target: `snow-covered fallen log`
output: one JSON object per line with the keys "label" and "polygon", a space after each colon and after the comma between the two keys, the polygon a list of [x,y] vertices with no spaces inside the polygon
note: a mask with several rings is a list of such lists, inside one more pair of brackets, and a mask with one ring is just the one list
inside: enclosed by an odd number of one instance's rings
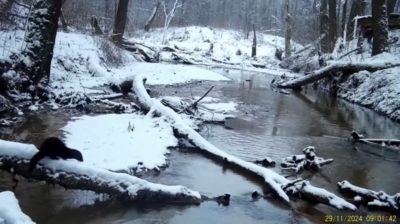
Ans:
{"label": "snow-covered fallen log", "polygon": [[[143,77],[137,73],[134,80],[132,89],[136,94],[139,100],[146,108],[143,109],[152,113],[163,116],[167,119],[179,135],[184,136],[197,148],[201,150],[205,154],[222,162],[226,165],[245,171],[250,174],[257,176],[262,179],[267,186],[271,189],[273,193],[284,201],[289,202],[290,200],[287,192],[294,195],[300,195],[308,198],[307,196],[314,198],[317,202],[325,203],[339,209],[348,209],[353,210],[357,209],[354,205],[335,195],[323,189],[318,188],[306,183],[306,186],[294,184],[289,180],[273,171],[257,165],[253,163],[245,161],[229,154],[219,149],[206,140],[198,133],[187,125],[181,117],[170,108],[164,106],[159,100],[151,98],[147,93],[143,83]],[[290,184],[290,193],[288,190]],[[319,195],[319,197],[315,197],[315,195]]]}
{"label": "snow-covered fallen log", "polygon": [[386,192],[380,191],[379,192],[364,188],[356,186],[345,180],[346,181],[338,182],[338,186],[340,190],[344,193],[351,194],[349,195],[354,196],[354,201],[361,204],[364,204],[371,208],[377,208],[391,212],[396,213],[400,213],[400,193],[393,195],[388,195]]}
{"label": "snow-covered fallen log", "polygon": [[19,205],[18,201],[13,192],[10,191],[0,192],[0,223],[3,224],[8,224],[6,223],[15,224],[31,224],[36,223],[31,220],[32,219],[25,214],[24,214],[19,206]]}
{"label": "snow-covered fallen log", "polygon": [[343,72],[347,74],[350,74],[365,70],[370,72],[374,72],[380,70],[400,66],[400,62],[394,63],[387,63],[381,62],[383,63],[374,62],[376,63],[360,62],[335,62],[331,64],[315,71],[308,75],[303,76],[287,82],[282,83],[277,86],[280,88],[293,88],[291,89],[299,88],[302,86],[319,80],[337,72]]}
{"label": "snow-covered fallen log", "polygon": [[147,200],[152,201],[162,201],[168,203],[174,203],[197,204],[201,202],[202,198],[199,192],[194,191],[182,186],[168,186],[149,182],[139,178],[126,174],[113,172],[73,160],[55,160],[45,159],[40,162],[40,166],[31,173],[28,170],[29,160],[37,151],[35,145],[18,143],[0,140],[0,169],[11,173],[20,175],[27,178],[58,184],[69,189],[90,190],[99,193],[104,193],[114,197],[129,201]]}

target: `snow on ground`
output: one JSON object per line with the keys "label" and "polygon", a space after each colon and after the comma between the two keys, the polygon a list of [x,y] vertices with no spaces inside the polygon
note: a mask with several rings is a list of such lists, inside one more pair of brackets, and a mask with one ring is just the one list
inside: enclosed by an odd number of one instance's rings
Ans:
{"label": "snow on ground", "polygon": [[146,63],[136,62],[126,66],[118,68],[112,70],[112,78],[115,79],[113,83],[119,83],[124,80],[131,78],[138,73],[142,74],[143,77],[147,78],[147,84],[156,85],[174,84],[179,83],[184,83],[195,80],[225,81],[229,80],[229,79],[215,72],[205,69],[198,67],[185,65],[181,65],[154,63]]}
{"label": "snow on ground", "polygon": [[30,224],[35,223],[28,216],[24,214],[19,206],[18,200],[16,198],[13,192],[9,191],[3,191],[5,192],[0,192],[0,224]]}
{"label": "snow on ground", "polygon": [[[180,27],[176,28],[172,27],[167,30],[167,45],[176,47],[185,51],[192,52],[192,56],[205,56],[206,53],[209,57],[232,63],[242,63],[246,60],[250,60],[253,38],[251,34],[247,39],[244,33],[239,31],[223,29],[215,29],[208,27],[190,26],[192,27]],[[277,64],[278,62],[275,58],[275,48],[283,48],[284,44],[284,38],[258,32],[257,35],[257,58],[262,58],[262,62],[270,61],[270,63]],[[146,45],[156,47],[161,44],[163,35],[163,29],[154,29],[153,31],[146,33],[141,32],[134,35],[133,40],[144,43]],[[294,44],[295,49],[301,46],[297,44]],[[213,44],[213,49],[211,53],[210,49],[211,44]]]}
{"label": "snow on ground", "polygon": [[161,118],[156,118],[135,114],[107,114],[109,115],[89,116],[76,117],[63,128],[66,134],[66,143],[69,147],[81,150],[85,163],[111,170],[127,170],[137,167],[139,162],[143,163],[139,167],[150,169],[157,168],[166,165],[166,156],[169,152],[167,148],[168,147],[177,145],[177,139],[174,137],[171,126]]}

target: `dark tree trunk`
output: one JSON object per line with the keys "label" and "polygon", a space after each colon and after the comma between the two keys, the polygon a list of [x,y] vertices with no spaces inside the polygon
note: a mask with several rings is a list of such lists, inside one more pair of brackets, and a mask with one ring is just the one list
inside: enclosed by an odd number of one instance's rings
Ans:
{"label": "dark tree trunk", "polygon": [[[364,14],[366,5],[366,1],[364,0],[353,0],[353,2],[351,6],[350,12],[348,20],[347,32],[347,36],[352,36],[354,31],[354,23],[353,19],[357,16],[365,15]],[[382,1],[384,0],[380,0]]]}
{"label": "dark tree trunk", "polygon": [[372,0],[372,8],[373,42],[372,56],[388,51],[388,20],[385,1],[381,0]]}
{"label": "dark tree trunk", "polygon": [[394,13],[396,4],[397,2],[397,0],[387,0],[387,11],[388,15],[392,13]]}
{"label": "dark tree trunk", "polygon": [[285,29],[286,27],[285,36],[285,58],[289,58],[291,55],[291,44],[292,32],[291,23],[290,8],[290,4],[289,0],[285,0],[284,6],[285,8]]}
{"label": "dark tree trunk", "polygon": [[345,0],[343,5],[342,12],[342,16],[341,20],[342,26],[341,24],[342,34],[344,38],[344,34],[346,31],[346,20],[347,10],[347,6],[348,0]]}
{"label": "dark tree trunk", "polygon": [[149,31],[152,24],[155,18],[156,18],[157,12],[161,4],[161,2],[157,2],[157,3],[152,12],[152,13],[146,23],[144,27],[144,29],[147,33]]}
{"label": "dark tree trunk", "polygon": [[257,52],[256,54],[256,52],[257,40],[255,26],[253,23],[253,38],[252,53],[252,57],[256,57]]}
{"label": "dark tree trunk", "polygon": [[336,10],[337,4],[336,0],[330,0],[328,1],[329,7],[329,41],[330,43],[329,47],[329,51],[332,52],[335,46],[336,41],[337,37],[337,21]]}
{"label": "dark tree trunk", "polygon": [[119,0],[118,4],[117,11],[114,22],[114,27],[113,32],[112,39],[115,43],[119,44],[122,42],[122,38],[124,33],[127,19],[127,13],[129,4],[129,0]]}
{"label": "dark tree trunk", "polygon": [[100,27],[97,19],[94,15],[93,17],[91,17],[90,21],[91,27],[92,25],[94,35],[103,35],[103,32]]}
{"label": "dark tree trunk", "polygon": [[[57,31],[59,18],[62,4],[62,0],[54,0],[50,1],[44,0],[39,0],[34,3],[32,11],[28,21],[25,39],[26,46],[22,53],[12,55],[11,58],[2,69],[2,76],[0,77],[2,82],[1,93],[11,97],[11,95],[5,94],[11,92],[15,93],[22,92],[27,92],[31,93],[32,97],[38,96],[42,98],[46,97],[45,90],[49,80],[51,64]],[[13,72],[17,73],[19,78],[15,79],[3,74],[6,73],[12,74]],[[18,97],[16,95],[12,95],[12,98]]]}
{"label": "dark tree trunk", "polygon": [[[58,26],[58,22],[61,10],[62,0],[54,0],[50,1],[44,0],[39,0],[34,4],[31,16],[28,20],[27,33],[25,38],[26,48],[22,53],[31,63],[27,67],[27,72],[34,85],[43,84],[47,85],[50,74],[50,69]],[[42,13],[45,9],[48,13]]]}
{"label": "dark tree trunk", "polygon": [[321,0],[320,17],[320,32],[321,36],[325,34],[324,38],[321,41],[321,50],[323,53],[327,53],[330,52],[330,47],[329,28],[329,24],[328,9],[328,5],[327,1],[329,0]]}

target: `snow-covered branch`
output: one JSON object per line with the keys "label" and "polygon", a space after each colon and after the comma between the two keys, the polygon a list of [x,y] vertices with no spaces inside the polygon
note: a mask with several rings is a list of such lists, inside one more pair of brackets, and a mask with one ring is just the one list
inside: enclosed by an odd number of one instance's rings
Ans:
{"label": "snow-covered branch", "polygon": [[178,4],[179,2],[179,0],[175,0],[175,1],[171,9],[168,13],[167,7],[165,1],[162,1],[161,4],[162,4],[165,18],[164,23],[163,33],[162,44],[165,44],[166,31],[168,28],[170,24],[170,23],[175,15],[177,9],[183,6],[181,5],[183,4]]}
{"label": "snow-covered branch", "polygon": [[288,194],[295,195],[300,195],[307,198],[311,198],[315,201],[327,204],[339,209],[347,209],[354,210],[357,208],[352,204],[347,202],[341,198],[323,189],[318,188],[311,185],[307,182],[301,182],[301,184],[293,184],[291,180],[289,180],[273,171],[257,165],[253,163],[245,161],[229,154],[219,149],[206,140],[198,133],[190,127],[186,123],[181,117],[170,108],[164,106],[159,100],[151,98],[148,94],[143,84],[143,77],[137,73],[134,80],[132,89],[136,94],[141,104],[145,106],[145,110],[165,117],[179,134],[186,137],[193,145],[204,153],[224,163],[225,165],[234,167],[261,178],[266,185],[274,192],[274,194],[286,202],[290,201]]}
{"label": "snow-covered branch", "polygon": [[361,204],[365,204],[369,207],[380,208],[392,212],[400,212],[400,193],[393,195],[388,195],[386,192],[380,191],[379,192],[364,188],[356,186],[345,180],[346,181],[338,182],[338,187],[342,192],[350,194],[354,197],[354,201]]}
{"label": "snow-covered branch", "polygon": [[0,193],[0,223],[5,223],[26,224],[34,224],[34,222],[27,215],[23,213],[19,205],[18,201],[13,192],[7,191]]}
{"label": "snow-covered branch", "polygon": [[40,166],[31,173],[28,170],[29,160],[37,150],[34,145],[18,143],[0,140],[0,170],[11,172],[25,177],[57,184],[69,189],[90,190],[99,193],[104,193],[114,197],[129,201],[145,200],[154,201],[164,201],[168,203],[176,203],[197,204],[201,202],[201,197],[200,193],[189,189],[183,186],[168,186],[149,182],[139,178],[126,174],[113,172],[80,162],[73,160],[43,160]]}

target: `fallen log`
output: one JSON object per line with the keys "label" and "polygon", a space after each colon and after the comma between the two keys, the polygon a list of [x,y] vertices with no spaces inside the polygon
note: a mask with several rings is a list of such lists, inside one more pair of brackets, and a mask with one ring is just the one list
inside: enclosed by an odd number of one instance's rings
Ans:
{"label": "fallen log", "polygon": [[341,192],[348,194],[355,197],[354,200],[371,208],[375,208],[382,209],[394,213],[400,213],[400,193],[393,195],[388,195],[386,192],[380,191],[379,192],[364,188],[356,186],[347,181],[342,181],[337,184]]}
{"label": "fallen log", "polygon": [[364,143],[378,146],[387,147],[395,149],[398,149],[400,146],[400,140],[398,139],[378,139],[366,138],[362,135],[358,134],[357,132],[353,131],[351,135],[354,141]]}
{"label": "fallen log", "polygon": [[191,204],[198,204],[202,201],[202,197],[199,192],[194,191],[183,186],[168,186],[149,182],[145,180],[126,174],[113,172],[73,160],[53,160],[47,159],[43,160],[33,172],[29,172],[28,168],[30,158],[38,151],[34,145],[18,143],[0,140],[0,170],[23,176],[23,177],[57,184],[68,189],[90,190],[99,193],[104,193],[110,195],[111,197],[121,199],[127,201],[159,201],[168,203]]}
{"label": "fallen log", "polygon": [[[171,109],[163,105],[159,100],[151,98],[147,93],[143,83],[143,78],[139,73],[135,77],[133,84],[133,90],[137,96],[140,103],[146,107],[143,109],[159,116],[164,116],[179,135],[185,138],[194,146],[206,155],[221,162],[226,166],[238,169],[261,179],[265,185],[271,189],[274,194],[285,202],[290,202],[287,191],[283,190],[291,181],[273,171],[257,165],[253,163],[245,161],[229,154],[219,149],[206,140],[198,133],[186,124],[186,122],[176,113]],[[302,185],[295,185],[290,188],[290,193],[294,193],[294,195],[300,195],[306,197],[312,198],[319,202],[324,203],[339,209],[348,209],[353,210],[357,209],[354,205],[335,195],[323,189],[315,187],[306,183],[306,187]]]}
{"label": "fallen log", "polygon": [[367,63],[363,63],[341,62],[336,62],[315,71],[308,75],[303,76],[290,81],[288,81],[278,85],[279,88],[290,88],[295,89],[329,76],[330,75],[341,71],[346,73],[351,74],[365,70],[370,72],[374,72],[379,70],[386,69],[398,66],[400,66],[400,62],[394,63],[373,63],[375,64]]}

